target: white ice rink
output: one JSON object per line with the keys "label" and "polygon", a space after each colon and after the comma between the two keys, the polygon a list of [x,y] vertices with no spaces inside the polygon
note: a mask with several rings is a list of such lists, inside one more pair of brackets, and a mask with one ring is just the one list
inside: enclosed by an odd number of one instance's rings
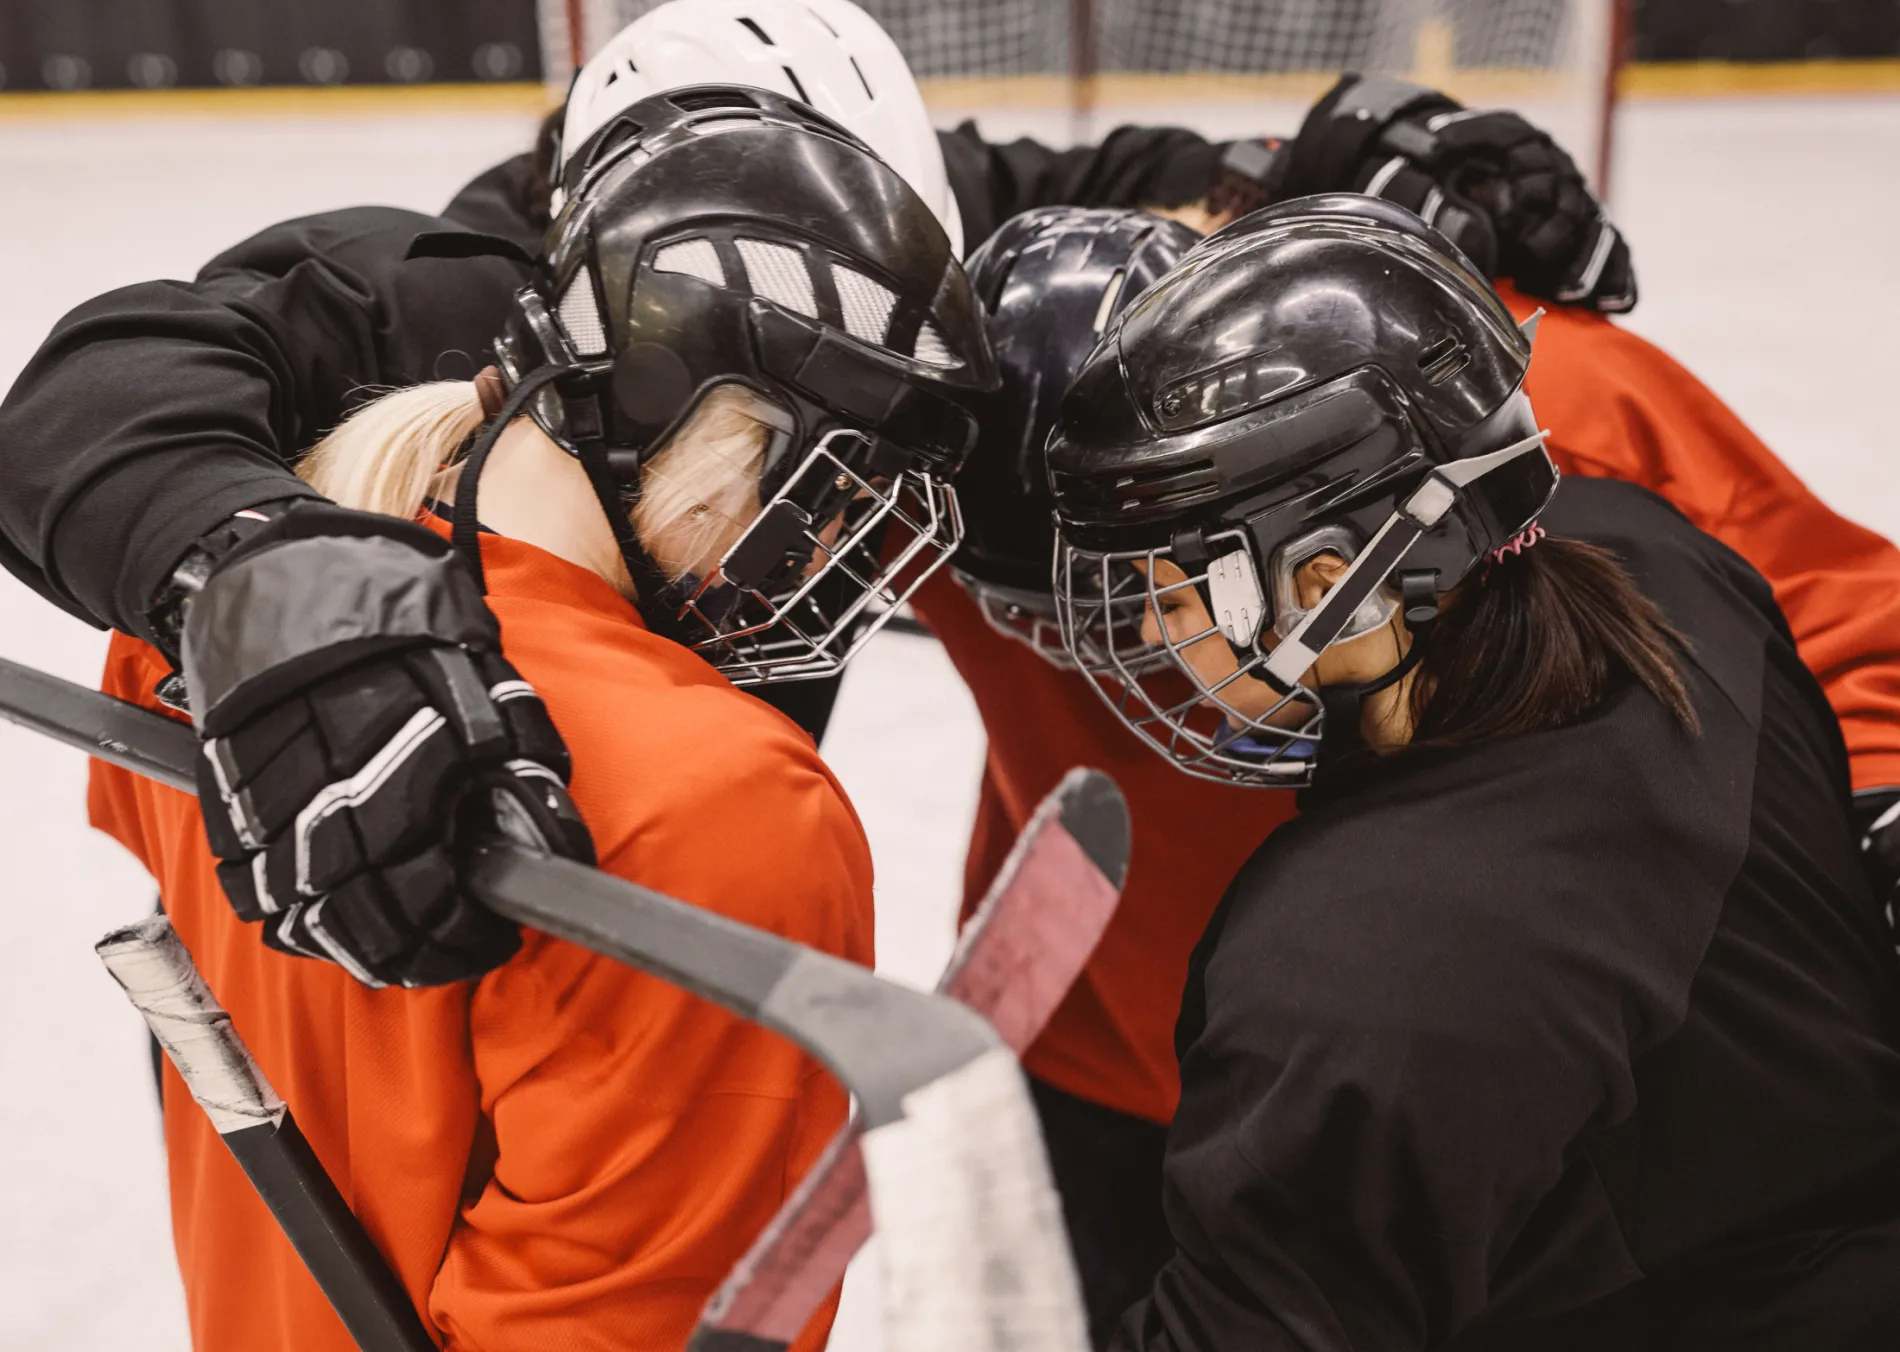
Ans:
{"label": "white ice rink", "polygon": [[[1900,354],[1892,320],[1900,295],[1900,99],[1791,98],[1769,102],[1636,103],[1625,108],[1620,134],[1614,212],[1633,242],[1643,301],[1629,322],[1698,372],[1843,515],[1900,535],[1900,436],[1894,428]],[[101,932],[149,912],[153,888],[128,857],[84,825],[81,757],[0,725],[0,966],[0,1334],[8,1352],[183,1352],[188,1343],[168,1229],[161,1142],[142,1029],[89,950]],[[188,276],[216,250],[282,217],[363,201],[437,209],[467,177],[525,143],[530,123],[520,116],[421,115],[216,121],[170,116],[114,121],[0,122],[0,388],[9,384],[55,319],[91,294],[144,278]],[[851,673],[826,748],[870,831],[878,872],[880,968],[926,985],[947,952],[982,744],[972,705],[933,643],[895,635],[878,640]],[[0,577],[0,653],[90,684],[105,638]],[[833,1346],[863,1352],[878,1345],[866,1284],[854,1280]]]}

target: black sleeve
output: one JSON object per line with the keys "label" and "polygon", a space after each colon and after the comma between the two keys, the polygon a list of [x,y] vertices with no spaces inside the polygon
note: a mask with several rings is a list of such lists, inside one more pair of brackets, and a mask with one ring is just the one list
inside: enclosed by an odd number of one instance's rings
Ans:
{"label": "black sleeve", "polygon": [[147,636],[145,612],[188,545],[237,509],[309,493],[288,468],[293,458],[342,417],[350,399],[371,387],[474,374],[505,312],[519,268],[493,259],[403,261],[409,243],[420,231],[454,227],[449,220],[389,208],[356,208],[280,224],[219,256],[193,282],[157,281],[123,288],[86,303],[62,319],[0,403],[0,562],[45,596],[83,618]]}
{"label": "black sleeve", "polygon": [[533,153],[522,153],[496,165],[465,185],[442,211],[443,217],[472,230],[507,238],[531,254],[539,254],[549,222],[547,207],[548,184],[540,180]]}
{"label": "black sleeve", "polygon": [[1105,206],[1183,206],[1205,198],[1223,147],[1184,129],[1127,126],[1114,130],[1100,144],[1057,151],[1025,138],[1005,144],[987,143],[972,122],[967,121],[953,131],[939,132],[947,174],[960,208],[967,248],[974,249],[1010,217],[1034,207],[1054,205]]}

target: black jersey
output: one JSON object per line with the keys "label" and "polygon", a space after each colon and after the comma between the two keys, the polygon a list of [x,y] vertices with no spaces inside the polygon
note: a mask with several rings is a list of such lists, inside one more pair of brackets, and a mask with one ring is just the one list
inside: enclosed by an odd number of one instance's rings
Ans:
{"label": "black jersey", "polygon": [[1611,547],[1688,641],[1687,675],[1701,727],[1691,734],[1633,682],[1582,725],[1476,745],[1375,758],[1303,796],[1301,818],[1276,832],[1237,877],[1196,955],[1178,1032],[1184,1090],[1165,1164],[1164,1202],[1177,1251],[1118,1334],[1121,1349],[1514,1350],[1900,1348],[1900,1001],[1891,944],[1855,851],[1844,748],[1831,710],[1795,652],[1766,584],[1746,564],[1640,488],[1572,479],[1543,517],[1549,530]]}

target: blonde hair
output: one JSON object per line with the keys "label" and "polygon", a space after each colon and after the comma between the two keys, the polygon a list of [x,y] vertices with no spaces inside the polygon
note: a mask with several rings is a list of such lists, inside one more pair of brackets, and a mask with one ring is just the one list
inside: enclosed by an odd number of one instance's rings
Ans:
{"label": "blonde hair", "polygon": [[[642,471],[640,491],[629,512],[636,536],[669,578],[706,574],[759,511],[758,488],[771,431],[753,412],[755,396],[740,386],[727,384],[713,388]],[[475,383],[446,380],[390,392],[358,410],[316,444],[298,465],[298,476],[339,505],[408,519],[418,516],[428,498],[447,495],[465,445],[485,420]]]}

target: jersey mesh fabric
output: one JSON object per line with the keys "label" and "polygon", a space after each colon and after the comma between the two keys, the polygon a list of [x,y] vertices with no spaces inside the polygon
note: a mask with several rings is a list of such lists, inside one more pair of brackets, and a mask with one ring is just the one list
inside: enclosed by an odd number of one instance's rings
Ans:
{"label": "jersey mesh fabric", "polygon": [[[428,991],[366,990],[335,967],[270,952],[235,918],[217,886],[194,798],[98,765],[89,795],[93,819],[148,864],[179,932],[254,1054],[446,1347],[681,1347],[705,1301],[845,1118],[847,1098],[831,1076],[789,1042],[662,982],[548,936],[530,932],[518,957],[477,982]],[[861,826],[806,735],[767,705],[737,691],[695,655],[644,630],[632,608],[601,579],[527,544],[484,535],[484,564],[507,655],[541,693],[574,754],[573,796],[591,826],[605,870],[860,963],[872,959],[871,862]],[[197,1352],[260,1348],[347,1352],[349,1338],[169,1066],[164,1111],[176,1242]],[[103,688],[148,706],[164,665],[149,647],[115,635]],[[798,1346],[822,1347],[836,1297]]]}
{"label": "jersey mesh fabric", "polygon": [[[1179,1095],[1173,1034],[1190,954],[1231,878],[1271,831],[1294,815],[1293,794],[1212,784],[1183,775],[1133,738],[1077,676],[1050,668],[1021,644],[994,633],[956,583],[940,573],[913,599],[973,692],[990,742],[966,870],[965,916],[974,907],[1035,805],[1073,764],[1094,764],[1116,777],[1131,804],[1135,840],[1122,905],[1080,980],[1023,1062],[1031,1073],[1069,1094],[1151,1121],[1170,1121]],[[1771,581],[1807,665],[1815,672],[1841,720],[1857,789],[1900,783],[1900,548],[1832,512],[1707,388],[1653,345],[1597,314],[1555,308],[1542,319],[1527,387],[1541,426],[1551,429],[1553,454],[1564,474],[1627,479],[1666,496],[1695,525],[1740,553]],[[1505,302],[1523,320],[1537,305],[1502,287]]]}

